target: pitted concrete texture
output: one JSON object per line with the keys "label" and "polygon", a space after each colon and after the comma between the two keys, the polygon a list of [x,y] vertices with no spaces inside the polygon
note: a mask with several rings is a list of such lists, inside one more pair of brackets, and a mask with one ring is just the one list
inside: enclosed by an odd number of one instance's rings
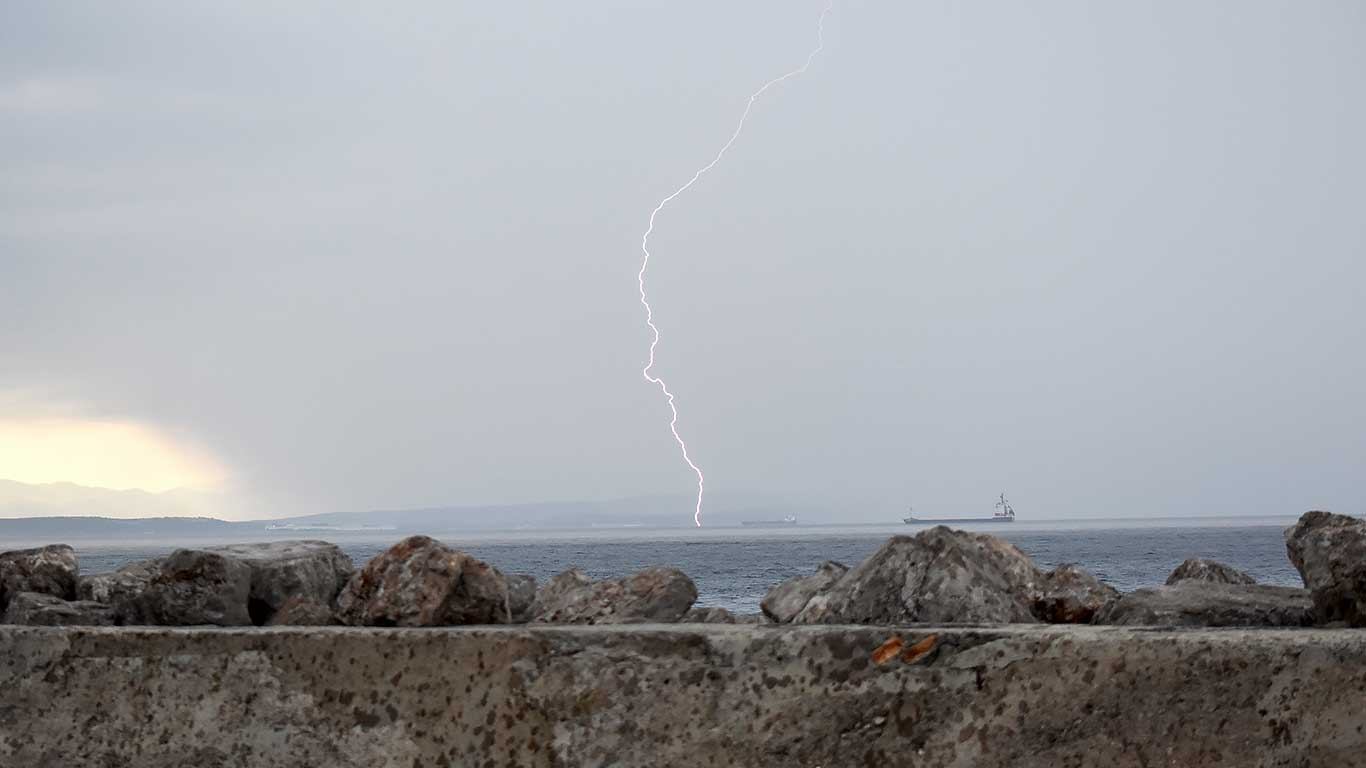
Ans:
{"label": "pitted concrete texture", "polygon": [[1353,630],[1162,630],[1109,627],[988,627],[976,628],[698,625],[487,627],[436,629],[278,628],[181,629],[0,627],[0,766],[272,767],[557,766],[825,766],[1198,768],[1204,766],[1327,768],[1366,765],[1366,632]]}

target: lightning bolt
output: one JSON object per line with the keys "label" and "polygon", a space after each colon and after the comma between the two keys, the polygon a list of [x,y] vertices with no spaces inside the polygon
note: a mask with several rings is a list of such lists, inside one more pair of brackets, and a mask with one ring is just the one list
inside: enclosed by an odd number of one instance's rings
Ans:
{"label": "lightning bolt", "polygon": [[690,457],[686,443],[677,429],[679,414],[674,394],[670,391],[663,378],[652,375],[651,371],[655,364],[655,352],[660,339],[660,331],[653,321],[653,310],[647,299],[645,279],[651,256],[648,246],[650,236],[654,230],[657,216],[670,203],[694,185],[700,178],[717,165],[741,134],[751,110],[758,99],[771,88],[806,72],[824,46],[823,32],[825,19],[833,10],[834,0],[830,0],[818,18],[816,47],[810,52],[801,66],[767,82],[750,96],[733,132],[712,160],[695,172],[688,181],[662,200],[651,212],[647,229],[642,237],[641,250],[644,256],[638,275],[640,300],[646,312],[646,322],[652,334],[647,363],[642,370],[643,377],[650,383],[658,386],[667,399],[671,413],[670,430],[681,451],[684,460],[697,476],[697,495],[694,517],[695,526],[701,527],[701,512],[705,483],[704,472]]}

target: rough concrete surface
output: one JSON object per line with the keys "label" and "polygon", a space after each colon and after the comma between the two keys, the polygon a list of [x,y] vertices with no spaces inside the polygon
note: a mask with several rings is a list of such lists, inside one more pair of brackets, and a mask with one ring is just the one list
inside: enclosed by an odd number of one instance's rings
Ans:
{"label": "rough concrete surface", "polygon": [[1323,768],[1361,766],[1366,758],[1366,632],[1350,630],[1183,630],[1080,626],[900,627],[679,625],[593,627],[331,628],[80,628],[0,627],[0,766],[254,766],[381,766],[900,766],[990,768],[1209,766]]}

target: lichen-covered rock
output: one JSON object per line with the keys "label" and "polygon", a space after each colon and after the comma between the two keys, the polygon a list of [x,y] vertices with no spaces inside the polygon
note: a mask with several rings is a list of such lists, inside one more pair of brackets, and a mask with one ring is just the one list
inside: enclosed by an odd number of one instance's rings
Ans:
{"label": "lichen-covered rock", "polygon": [[433,626],[504,623],[511,622],[510,598],[507,580],[496,568],[425,536],[412,536],[400,542],[374,558],[352,577],[337,599],[337,612],[343,623],[356,626]]}
{"label": "lichen-covered rock", "polygon": [[141,596],[153,578],[159,573],[160,565],[155,559],[130,563],[113,572],[80,577],[77,588],[78,599],[110,605],[119,625],[138,625],[150,623],[142,610]]}
{"label": "lichen-covered rock", "polygon": [[1123,625],[1225,627],[1290,627],[1307,626],[1312,623],[1312,607],[1309,593],[1303,589],[1262,585],[1245,585],[1190,581],[1183,581],[1173,585],[1141,589],[1124,594],[1101,609],[1092,622],[1096,624]]}
{"label": "lichen-covered rock", "polygon": [[67,600],[76,598],[76,587],[79,576],[78,562],[73,549],[66,544],[55,544],[38,548],[10,551],[0,553],[0,611],[4,610],[12,596],[25,592],[43,593]]}
{"label": "lichen-covered rock", "polygon": [[701,607],[690,609],[679,622],[684,623],[725,624],[737,624],[737,617],[728,610],[720,607]]}
{"label": "lichen-covered rock", "polygon": [[242,544],[214,547],[209,550],[231,556],[245,563],[251,571],[251,584],[249,598],[249,611],[254,624],[264,624],[291,599],[298,598],[326,606],[332,604],[355,572],[350,558],[336,545],[327,542],[306,540]]}
{"label": "lichen-covered rock", "polygon": [[68,601],[48,594],[29,592],[20,592],[12,597],[0,623],[35,626],[111,626],[116,624],[114,611],[111,606],[91,601]]}
{"label": "lichen-covered rock", "polygon": [[136,599],[138,615],[149,623],[170,626],[206,625],[237,626],[252,624],[247,605],[251,582],[251,572],[247,565],[235,557],[207,550],[179,549],[159,562],[156,572]]}
{"label": "lichen-covered rock", "polygon": [[271,616],[267,622],[266,626],[326,626],[340,624],[334,610],[328,605],[320,603],[308,597],[296,596],[285,601]]}
{"label": "lichen-covered rock", "polygon": [[771,621],[777,623],[788,623],[803,610],[812,597],[827,590],[848,572],[848,567],[835,561],[824,561],[812,575],[794,577],[780,583],[768,591],[761,603],[761,611]]}
{"label": "lichen-covered rock", "polygon": [[530,619],[532,606],[535,600],[537,589],[537,582],[534,576],[522,574],[506,575],[508,594],[508,608],[513,623],[527,623]]}
{"label": "lichen-covered rock", "polygon": [[1040,590],[1043,574],[1021,550],[997,537],[935,526],[914,536],[895,536],[861,564],[847,572],[831,588],[812,597],[792,622],[803,624],[893,624],[919,622],[1008,622],[1034,623],[1033,603]]}
{"label": "lichen-covered rock", "polygon": [[1119,592],[1075,564],[1062,564],[1044,575],[1040,592],[1034,601],[1034,613],[1040,620],[1050,623],[1089,623],[1099,610],[1111,601],[1119,597]]}
{"label": "lichen-covered rock", "polygon": [[1366,627],[1366,520],[1320,511],[1312,511],[1303,515],[1296,524],[1285,531],[1285,540],[1289,557],[1301,576],[1312,597],[1316,621],[1321,623],[1344,622],[1353,627]]}
{"label": "lichen-covered rock", "polygon": [[594,581],[577,568],[555,576],[538,594],[531,612],[533,621],[541,623],[574,624],[604,624],[646,622],[675,622],[684,617],[697,598],[696,586],[688,576],[677,569],[653,567],[623,578]]}
{"label": "lichen-covered rock", "polygon": [[1198,581],[1216,583],[1248,585],[1256,583],[1255,579],[1245,572],[1216,561],[1200,558],[1190,558],[1181,563],[1169,576],[1165,583],[1170,586],[1182,581]]}

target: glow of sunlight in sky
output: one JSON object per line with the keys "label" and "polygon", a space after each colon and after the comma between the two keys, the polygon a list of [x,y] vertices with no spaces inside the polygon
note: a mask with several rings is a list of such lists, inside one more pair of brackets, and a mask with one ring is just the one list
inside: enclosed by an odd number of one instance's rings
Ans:
{"label": "glow of sunlight in sky", "polygon": [[60,482],[122,490],[135,488],[155,493],[180,488],[212,490],[225,480],[225,469],[203,454],[147,427],[128,422],[63,419],[32,420],[0,421],[0,478],[31,484]]}

